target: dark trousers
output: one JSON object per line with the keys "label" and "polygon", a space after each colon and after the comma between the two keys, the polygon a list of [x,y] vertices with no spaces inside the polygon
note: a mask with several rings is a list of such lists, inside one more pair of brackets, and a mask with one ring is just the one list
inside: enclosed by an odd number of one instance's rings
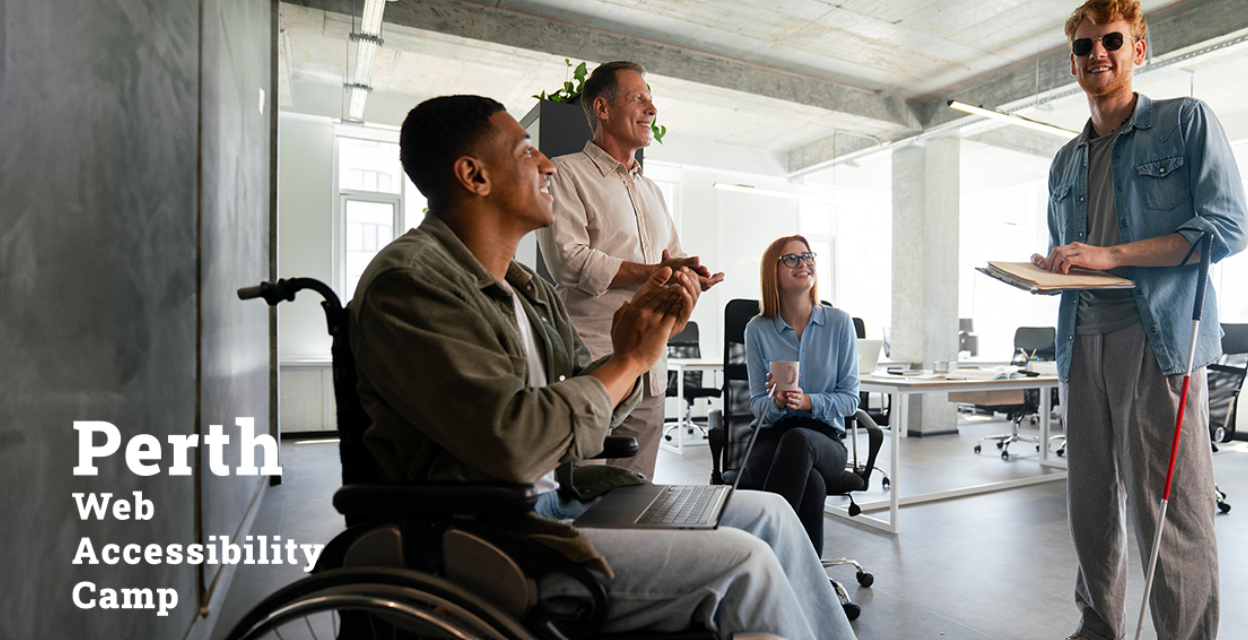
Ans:
{"label": "dark trousers", "polygon": [[823,540],[824,508],[827,484],[839,478],[846,468],[847,451],[839,433],[829,425],[809,419],[789,418],[761,431],[745,464],[741,486],[779,494],[789,502],[803,525],[817,553],[822,555]]}

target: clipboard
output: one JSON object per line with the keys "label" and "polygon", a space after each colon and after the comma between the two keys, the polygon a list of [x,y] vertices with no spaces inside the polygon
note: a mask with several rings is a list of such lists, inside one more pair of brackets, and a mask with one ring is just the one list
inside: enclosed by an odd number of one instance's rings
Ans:
{"label": "clipboard", "polygon": [[1131,280],[1114,276],[1106,272],[1074,268],[1067,274],[1055,273],[1040,269],[1030,262],[1001,262],[989,261],[985,267],[976,267],[976,270],[998,280],[1033,294],[1044,295],[1053,295],[1064,291],[1094,289],[1130,289],[1135,287],[1135,283]]}

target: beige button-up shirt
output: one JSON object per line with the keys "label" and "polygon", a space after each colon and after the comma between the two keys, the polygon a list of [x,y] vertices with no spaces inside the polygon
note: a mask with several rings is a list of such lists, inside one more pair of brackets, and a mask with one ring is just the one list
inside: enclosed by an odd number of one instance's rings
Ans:
{"label": "beige button-up shirt", "polygon": [[[594,358],[612,353],[610,330],[614,312],[635,294],[637,286],[610,289],[609,285],[624,261],[647,264],[660,263],[663,250],[669,250],[673,256],[683,256],[675,226],[658,186],[642,174],[639,166],[631,171],[590,140],[582,151],[553,159],[557,172],[551,180],[551,191],[554,198],[554,223],[549,227],[538,231],[537,237],[543,257],[575,327]],[[662,395],[666,387],[666,359],[661,358],[647,376],[647,394]]]}

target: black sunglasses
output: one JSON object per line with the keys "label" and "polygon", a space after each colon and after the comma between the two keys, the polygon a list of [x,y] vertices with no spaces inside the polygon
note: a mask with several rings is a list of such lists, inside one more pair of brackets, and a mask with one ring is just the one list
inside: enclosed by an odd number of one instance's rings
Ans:
{"label": "black sunglasses", "polygon": [[1127,36],[1119,32],[1112,32],[1099,38],[1082,38],[1074,40],[1071,44],[1072,53],[1077,57],[1082,57],[1088,55],[1092,50],[1094,42],[1099,40],[1107,52],[1116,51],[1122,47]]}
{"label": "black sunglasses", "polygon": [[801,254],[787,254],[780,257],[778,261],[782,263],[789,268],[797,268],[803,262],[813,266],[815,263],[816,254],[812,252],[805,252]]}

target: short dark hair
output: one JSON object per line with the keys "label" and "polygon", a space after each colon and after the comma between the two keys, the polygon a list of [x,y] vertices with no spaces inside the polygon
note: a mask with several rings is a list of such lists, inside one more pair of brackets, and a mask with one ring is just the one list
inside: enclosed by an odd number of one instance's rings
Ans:
{"label": "short dark hair", "polygon": [[605,97],[608,103],[614,103],[620,94],[621,86],[617,77],[617,72],[623,70],[635,71],[644,77],[646,72],[643,66],[639,63],[627,61],[615,61],[599,65],[585,82],[582,89],[581,106],[588,120],[592,133],[596,136],[598,124],[593,105],[596,98],[600,96]]}
{"label": "short dark hair", "polygon": [[430,211],[435,213],[448,204],[454,182],[452,168],[456,159],[475,151],[477,145],[492,127],[489,121],[492,115],[506,109],[502,104],[490,98],[470,95],[434,97],[421,103],[410,111],[403,122],[400,138],[400,159],[404,170],[429,203]]}

